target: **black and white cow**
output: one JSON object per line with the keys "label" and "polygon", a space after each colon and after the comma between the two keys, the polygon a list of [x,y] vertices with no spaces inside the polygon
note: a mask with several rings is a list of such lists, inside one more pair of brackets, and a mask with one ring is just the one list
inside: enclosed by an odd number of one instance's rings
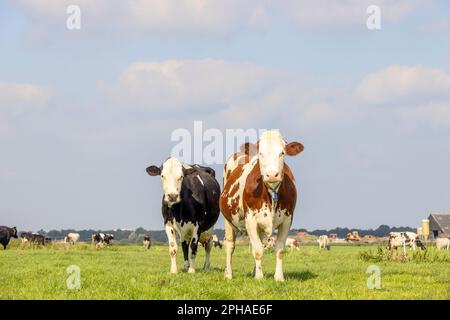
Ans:
{"label": "black and white cow", "polygon": [[[166,160],[161,167],[151,166],[146,169],[147,173],[152,176],[161,176],[163,190],[162,213],[169,244],[169,252],[171,259],[170,273],[177,273],[176,257],[178,248],[177,244],[176,233],[179,234],[182,246],[186,270],[191,273],[195,272],[195,260],[199,242],[204,245],[206,253],[204,268],[209,270],[210,264],[210,254],[212,246],[212,234],[213,226],[217,222],[220,212],[219,205],[220,187],[215,177],[214,169],[197,165],[189,165],[181,163],[178,159],[172,157]],[[189,255],[189,245],[191,250]]]}
{"label": "black and white cow", "polygon": [[74,244],[78,242],[80,238],[80,234],[78,233],[68,233],[66,237],[64,237],[64,241],[65,243]]}
{"label": "black and white cow", "polygon": [[144,249],[148,249],[146,250],[150,249],[151,245],[151,240],[150,236],[144,236],[143,243],[143,245]]}
{"label": "black and white cow", "polygon": [[29,243],[31,241],[32,237],[32,233],[26,232],[22,232],[20,235],[20,237],[22,244]]}
{"label": "black and white cow", "polygon": [[41,245],[45,245],[45,243],[47,243],[51,241],[51,239],[44,236],[36,233],[22,232],[20,236],[21,238],[22,243],[31,243]]}
{"label": "black and white cow", "polygon": [[391,232],[389,237],[388,244],[388,248],[389,250],[396,249],[399,247],[403,248],[404,253],[406,253],[406,246],[410,247],[415,251],[418,247],[422,249],[422,250],[426,249],[423,243],[419,238],[419,237],[416,233],[410,232]]}
{"label": "black and white cow", "polygon": [[11,228],[4,226],[0,226],[0,243],[3,247],[5,251],[6,249],[6,248],[9,243],[11,238],[18,238],[17,233],[17,228],[15,227]]}
{"label": "black and white cow", "polygon": [[97,247],[101,247],[110,245],[112,240],[114,239],[114,235],[110,234],[100,233],[95,233],[97,234],[93,234],[91,238],[92,240],[92,244],[96,246]]}

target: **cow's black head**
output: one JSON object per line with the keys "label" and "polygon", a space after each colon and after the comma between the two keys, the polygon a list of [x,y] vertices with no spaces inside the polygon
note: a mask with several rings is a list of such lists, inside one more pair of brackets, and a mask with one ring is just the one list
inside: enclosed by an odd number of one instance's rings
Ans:
{"label": "cow's black head", "polygon": [[14,228],[11,228],[11,237],[16,238],[18,238],[17,228],[16,227],[12,227]]}

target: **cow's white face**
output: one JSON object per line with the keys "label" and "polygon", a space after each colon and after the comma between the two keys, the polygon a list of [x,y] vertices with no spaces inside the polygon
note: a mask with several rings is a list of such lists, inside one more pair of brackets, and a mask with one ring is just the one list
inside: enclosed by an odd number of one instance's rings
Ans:
{"label": "cow's white face", "polygon": [[297,142],[286,143],[281,134],[275,130],[266,131],[261,135],[258,146],[258,157],[261,175],[264,183],[272,190],[276,190],[279,186],[283,178],[284,159],[286,154],[293,156],[299,153],[303,150],[303,145]]}
{"label": "cow's white face", "polygon": [[162,167],[161,174],[162,185],[164,194],[164,200],[168,205],[172,205],[177,203],[181,201],[181,195],[180,197],[182,183],[184,175],[183,174],[183,168],[182,164],[178,159],[174,158],[170,158],[164,162]]}
{"label": "cow's white face", "polygon": [[184,177],[183,170],[183,165],[178,159],[174,158],[170,158],[165,161],[161,167],[158,167],[153,165],[147,168],[146,169],[147,173],[152,176],[160,175],[164,194],[164,202],[170,206],[177,203],[181,202],[181,195],[180,197],[182,182]]}
{"label": "cow's white face", "polygon": [[281,135],[278,131],[265,131],[262,135],[259,141],[258,152],[258,156],[261,174],[264,182],[267,185],[272,189],[276,189],[279,185],[283,178],[283,171],[285,151],[285,146],[286,144]]}

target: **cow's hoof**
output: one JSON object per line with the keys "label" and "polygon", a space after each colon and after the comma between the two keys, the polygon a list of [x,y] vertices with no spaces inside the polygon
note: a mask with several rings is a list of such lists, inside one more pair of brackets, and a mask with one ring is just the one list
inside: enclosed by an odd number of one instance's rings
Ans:
{"label": "cow's hoof", "polygon": [[210,269],[210,265],[205,265],[204,268],[205,271],[209,271]]}
{"label": "cow's hoof", "polygon": [[275,281],[279,282],[283,282],[285,281],[284,276],[283,274],[279,274],[275,273],[274,277]]}
{"label": "cow's hoof", "polygon": [[177,274],[177,268],[171,268],[170,271],[171,274]]}
{"label": "cow's hoof", "polygon": [[195,269],[191,268],[189,268],[188,271],[188,273],[195,273]]}
{"label": "cow's hoof", "polygon": [[229,271],[225,270],[224,275],[225,278],[228,279],[232,279],[233,275],[232,277],[232,272],[227,272]]}
{"label": "cow's hoof", "polygon": [[264,278],[263,274],[262,273],[261,274],[257,274],[253,277],[257,280],[260,280]]}

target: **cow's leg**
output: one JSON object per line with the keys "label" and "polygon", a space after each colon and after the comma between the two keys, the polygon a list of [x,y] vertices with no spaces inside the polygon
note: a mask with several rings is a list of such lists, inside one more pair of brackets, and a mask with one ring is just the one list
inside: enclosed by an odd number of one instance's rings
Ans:
{"label": "cow's leg", "polygon": [[194,232],[194,235],[191,241],[191,248],[190,265],[188,271],[190,273],[195,273],[195,261],[198,248],[198,243],[199,237],[198,232],[198,228],[196,228]]}
{"label": "cow's leg", "polygon": [[171,260],[171,265],[170,272],[175,274],[176,272],[177,274],[177,266],[176,262],[178,246],[177,245],[176,237],[176,233],[173,227],[172,227],[168,224],[166,224],[165,229],[168,238],[169,246],[169,253]]}
{"label": "cow's leg", "polygon": [[205,246],[205,255],[204,270],[210,271],[210,256],[212,247],[212,243],[206,243]]}
{"label": "cow's leg", "polygon": [[228,220],[225,219],[224,222],[225,231],[225,235],[224,244],[226,252],[226,259],[225,278],[230,279],[232,279],[232,256],[234,252],[235,247],[236,233],[231,224]]}
{"label": "cow's leg", "polygon": [[278,227],[278,233],[275,246],[276,260],[276,265],[274,277],[275,281],[284,281],[283,266],[283,259],[285,251],[285,245],[289,230],[290,229],[292,220],[291,217],[287,217],[285,221]]}
{"label": "cow's leg", "polygon": [[262,262],[262,258],[264,249],[260,238],[257,226],[256,217],[252,214],[248,214],[245,221],[246,229],[250,239],[252,246],[252,250],[255,261],[255,265],[254,274],[255,279],[263,279]]}
{"label": "cow's leg", "polygon": [[208,237],[208,238],[205,243],[205,258],[204,269],[206,270],[210,270],[210,255],[213,244],[212,239],[212,237]]}
{"label": "cow's leg", "polygon": [[[262,245],[263,251],[263,253],[265,249],[269,250],[271,249],[270,245],[268,245],[265,247],[263,243],[264,238],[265,234],[266,233],[262,230],[258,230],[259,239],[260,239]],[[253,270],[253,276],[257,275],[256,274],[256,263]],[[251,241],[250,242],[251,244]]]}
{"label": "cow's leg", "polygon": [[190,264],[189,261],[189,244],[187,240],[186,239],[182,239],[181,243],[182,245],[183,254],[184,260],[185,270],[188,271],[189,269]]}

